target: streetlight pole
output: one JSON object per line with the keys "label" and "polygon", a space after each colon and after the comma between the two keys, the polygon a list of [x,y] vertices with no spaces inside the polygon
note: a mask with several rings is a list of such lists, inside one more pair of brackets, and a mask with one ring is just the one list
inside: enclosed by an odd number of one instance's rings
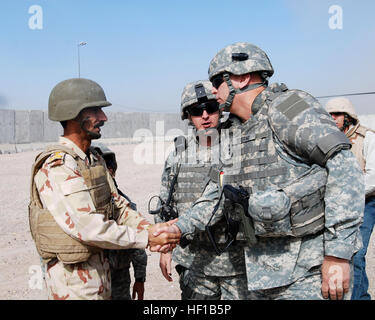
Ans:
{"label": "streetlight pole", "polygon": [[78,78],[80,78],[80,47],[85,45],[88,43],[86,42],[80,42],[80,44],[79,42],[77,46],[78,50]]}

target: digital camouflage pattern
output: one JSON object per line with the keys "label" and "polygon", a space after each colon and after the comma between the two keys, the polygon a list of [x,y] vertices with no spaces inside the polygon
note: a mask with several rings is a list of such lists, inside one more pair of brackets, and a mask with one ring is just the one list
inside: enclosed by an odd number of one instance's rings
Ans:
{"label": "digital camouflage pattern", "polygon": [[[252,298],[256,298],[255,293],[267,293],[265,289],[278,288],[285,288],[293,283],[297,286],[303,286],[303,279],[308,279],[311,274],[321,267],[325,254],[350,260],[361,244],[358,235],[358,229],[362,219],[364,204],[364,193],[363,178],[358,164],[355,158],[349,150],[342,150],[328,160],[325,165],[328,173],[324,197],[325,205],[325,226],[323,231],[316,234],[302,237],[258,237],[258,242],[255,246],[245,248],[248,288],[251,292]],[[266,154],[269,158],[279,153],[289,163],[298,167],[294,170],[286,170],[283,175],[269,175],[263,178],[261,174],[253,175],[261,178],[255,183],[256,179],[246,179],[246,174],[256,170],[257,165],[262,165],[264,169],[277,168],[277,163],[263,164],[259,160],[253,161],[253,165],[248,168],[243,168],[244,161],[250,161],[254,152],[243,152],[241,148],[234,146],[232,150],[233,160],[232,164],[224,168],[224,184],[227,178],[228,169],[243,179],[237,182],[255,192],[275,187],[289,179],[294,179],[291,175],[307,169],[306,162],[310,161],[309,156],[313,148],[320,139],[331,132],[338,131],[328,114],[313,97],[301,91],[290,90],[274,99],[268,111],[266,99],[274,94],[272,91],[273,85],[259,95],[254,102],[252,108],[254,115],[247,121],[231,128],[234,133],[234,141],[248,141],[250,137],[263,134],[262,127],[257,126],[258,120],[267,117],[273,131],[274,146],[273,153]],[[217,202],[213,186],[211,182],[202,196],[193,206],[189,213],[189,219],[177,222],[184,232],[189,232],[198,226],[202,230],[205,221],[198,223],[198,217],[202,206],[212,208]],[[290,121],[274,107],[295,93],[307,103],[305,111],[295,117]],[[294,290],[295,296],[291,295],[287,298],[300,299],[309,298],[306,294]],[[259,149],[269,150],[268,146],[270,139],[266,144]],[[255,147],[260,147],[260,139]],[[290,134],[291,127],[296,129]],[[320,281],[317,286],[322,286]]]}
{"label": "digital camouflage pattern", "polygon": [[[173,259],[177,264],[187,268],[190,276],[189,285],[196,293],[210,296],[214,296],[219,292],[223,293],[222,300],[226,293],[232,297],[239,296],[244,297],[243,292],[248,290],[242,285],[246,283],[244,259],[243,249],[240,245],[232,248],[218,257],[205,232],[196,232],[193,228],[187,237],[193,241],[185,248],[178,246],[173,250]],[[180,157],[176,151],[172,151],[167,158],[162,176],[162,181],[160,193],[161,198],[165,200],[168,195],[171,180],[176,171],[177,165],[181,164],[189,166],[198,167],[203,164],[210,164],[213,158],[218,157],[220,150],[220,144],[215,144],[211,148],[199,147],[195,137],[190,136],[188,140],[188,145],[186,150]],[[186,217],[189,221],[189,217],[186,214],[194,202],[194,200],[185,202],[183,196],[178,196],[178,189],[187,187],[186,183],[179,186],[177,184],[174,194],[174,204],[177,208],[179,215],[179,220],[176,224],[180,227]],[[204,191],[209,180],[202,176],[196,179],[195,185],[200,185],[201,192],[194,195],[197,200]],[[212,210],[201,206],[198,219],[209,220]],[[225,232],[225,226],[222,220],[218,224],[216,230],[223,240]],[[212,186],[215,190],[214,197],[217,197],[218,185],[211,182]],[[211,282],[204,291],[199,283],[207,283]],[[189,178],[186,173],[180,173],[183,178]],[[222,286],[226,286],[229,292],[224,292]],[[160,220],[160,218],[155,218],[155,222]],[[236,283],[236,287],[230,285]],[[185,287],[182,284],[181,289]],[[231,281],[227,281],[230,277]],[[184,298],[184,291],[182,295]]]}
{"label": "digital camouflage pattern", "polygon": [[[244,42],[238,42],[224,48],[217,53],[210,63],[208,73],[210,81],[215,76],[221,73],[227,72],[236,75],[240,75],[255,72],[267,71],[269,77],[273,76],[274,70],[268,57],[264,51],[258,47],[252,44]],[[233,61],[232,54],[237,54],[239,53],[243,53],[248,55],[248,59],[241,61]]]}
{"label": "digital camouflage pattern", "polygon": [[[342,150],[328,160],[325,165],[328,174],[324,197],[325,205],[325,231],[303,237],[258,238],[258,242],[255,246],[246,248],[246,264],[249,290],[258,290],[281,287],[292,283],[299,279],[306,277],[313,268],[321,265],[325,255],[333,256],[350,260],[360,246],[358,230],[362,218],[364,206],[364,186],[361,171],[355,158],[349,150]],[[277,142],[274,150],[295,167],[295,170],[287,170],[284,175],[278,175],[266,177],[255,183],[256,179],[241,181],[248,187],[254,187],[259,189],[262,183],[265,190],[295,179],[291,174],[301,172],[301,168],[312,160],[310,157],[316,145],[331,133],[339,131],[329,116],[316,99],[304,92],[297,90],[290,90],[280,94],[267,106],[266,100],[273,94],[272,87],[265,90],[257,97],[252,106],[253,116],[241,126],[241,137],[248,137],[262,132],[257,125],[266,117],[273,130],[273,139]],[[289,118],[277,108],[295,93],[305,103],[302,111]],[[252,157],[248,154],[243,154],[244,160]],[[271,169],[273,165],[267,165],[264,169]]]}
{"label": "digital camouflage pattern", "polygon": [[[119,195],[109,174],[107,176],[115,206],[119,215],[116,220],[104,220],[104,215],[96,213],[94,204],[84,180],[80,173],[75,159],[66,153],[58,156],[52,155],[37,173],[34,178],[43,206],[49,210],[59,227],[67,234],[77,240],[95,247],[106,249],[146,248],[148,241],[148,233],[145,229],[150,223],[137,212],[131,209],[129,202]],[[47,264],[45,276],[49,299],[109,299],[111,295],[110,273],[108,260],[102,252],[92,254],[86,262],[75,264],[65,264],[55,258]],[[93,164],[99,160],[91,152],[88,156],[69,139],[60,137],[59,143],[73,149],[84,162]]]}
{"label": "digital camouflage pattern", "polygon": [[132,264],[134,271],[134,280],[141,279],[143,283],[146,278],[147,255],[144,249],[126,249],[124,250],[108,250],[108,257],[110,266],[112,283],[112,300],[131,300],[130,287],[131,284],[130,267]]}
{"label": "digital camouflage pattern", "polygon": [[196,93],[195,86],[201,84],[202,84],[207,98],[207,100],[212,100],[216,101],[215,95],[212,94],[212,85],[210,81],[206,80],[199,80],[201,81],[196,81],[188,84],[185,86],[181,96],[181,116],[182,120],[187,119],[188,117],[186,110],[188,107],[198,103],[198,99]]}

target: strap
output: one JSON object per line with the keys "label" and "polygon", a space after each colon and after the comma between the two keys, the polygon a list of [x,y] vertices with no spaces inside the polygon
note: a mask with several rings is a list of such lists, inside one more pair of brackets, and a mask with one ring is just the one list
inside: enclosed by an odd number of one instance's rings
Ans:
{"label": "strap", "polygon": [[271,136],[271,132],[270,130],[266,130],[266,131],[259,133],[254,134],[250,134],[241,138],[241,143],[244,143],[258,139],[262,139],[269,138]]}
{"label": "strap", "polygon": [[280,168],[258,171],[247,173],[240,173],[235,175],[225,176],[224,175],[225,183],[228,184],[249,180],[252,179],[260,179],[273,176],[284,175],[287,173],[287,167],[282,167]]}
{"label": "strap", "polygon": [[254,165],[262,165],[269,164],[277,162],[277,156],[267,156],[265,157],[251,159],[243,161],[241,165],[244,167],[246,167]]}
{"label": "strap", "polygon": [[255,152],[260,152],[267,151],[268,149],[268,141],[263,141],[259,144],[261,145],[256,146],[247,144],[245,144],[241,150],[241,155],[244,155],[249,153],[251,154]]}

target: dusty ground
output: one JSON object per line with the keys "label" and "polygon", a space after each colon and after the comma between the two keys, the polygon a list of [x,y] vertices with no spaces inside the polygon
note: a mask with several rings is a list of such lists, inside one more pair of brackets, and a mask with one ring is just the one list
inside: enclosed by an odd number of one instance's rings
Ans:
{"label": "dusty ground", "polygon": [[[39,258],[30,235],[27,214],[27,207],[29,199],[29,185],[31,165],[37,152],[25,152],[8,155],[0,155],[0,293],[0,299],[45,300],[46,295],[44,288],[38,288],[38,282]],[[138,204],[139,211],[143,213],[151,220],[151,216],[147,214],[147,202],[150,197],[158,192],[163,165],[160,160],[163,156],[162,147],[155,157],[157,164],[137,164],[133,159],[133,155],[138,152],[137,145],[129,144],[125,145],[110,146],[112,150],[116,152],[119,165],[117,178],[120,188],[134,201]],[[174,282],[168,283],[161,274],[159,267],[159,254],[148,252],[147,280],[145,286],[145,299],[179,299],[179,289],[177,272],[173,271]],[[374,235],[368,251],[368,273],[370,280],[370,293],[375,298],[375,264]]]}

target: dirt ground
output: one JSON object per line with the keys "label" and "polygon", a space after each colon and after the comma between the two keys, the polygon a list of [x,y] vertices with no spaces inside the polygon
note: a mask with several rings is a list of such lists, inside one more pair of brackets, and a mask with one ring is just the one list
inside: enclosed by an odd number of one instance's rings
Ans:
{"label": "dirt ground", "polygon": [[[29,199],[29,186],[31,166],[38,151],[4,155],[0,155],[0,268],[0,300],[46,300],[46,292],[40,281],[39,257],[30,234],[27,213],[27,207]],[[163,167],[162,161],[163,155],[163,149],[158,147],[159,151],[154,153],[154,164],[141,164],[133,159],[135,154],[141,154],[139,145],[131,144],[115,145],[109,147],[116,153],[119,166],[117,180],[120,188],[138,205],[138,209],[152,222],[152,216],[146,213],[148,200],[159,191],[160,179]],[[148,258],[147,275],[145,286],[145,300],[178,300],[180,297],[177,273],[173,270],[173,282],[166,281],[159,270],[159,254],[147,251]],[[367,254],[367,265],[370,284],[370,294],[375,298],[375,264],[374,237],[373,235]]]}

